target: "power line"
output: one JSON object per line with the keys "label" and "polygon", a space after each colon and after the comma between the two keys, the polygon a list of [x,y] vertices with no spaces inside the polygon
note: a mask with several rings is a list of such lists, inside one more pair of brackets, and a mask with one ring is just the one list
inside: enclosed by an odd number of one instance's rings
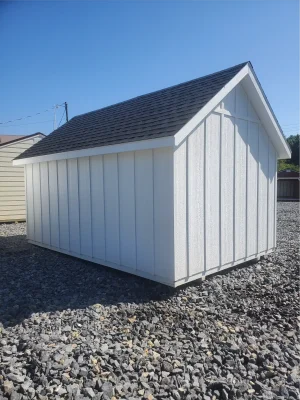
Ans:
{"label": "power line", "polygon": [[25,119],[35,117],[33,116],[39,115],[45,112],[48,112],[58,107],[59,106],[65,106],[65,103],[61,103],[63,104],[56,105],[50,108],[35,114],[24,117],[18,118],[17,119],[4,122],[0,122],[0,126],[1,125],[13,122],[18,121]]}
{"label": "power line", "polygon": [[54,121],[53,120],[52,118],[51,120],[49,120],[37,122],[28,123],[24,124],[12,125],[0,126],[0,128],[5,128],[15,126],[13,127],[19,126],[23,126],[25,125],[36,124],[50,122]]}
{"label": "power line", "polygon": [[66,110],[64,110],[64,111],[61,118],[59,123],[58,126],[59,127],[61,123]]}

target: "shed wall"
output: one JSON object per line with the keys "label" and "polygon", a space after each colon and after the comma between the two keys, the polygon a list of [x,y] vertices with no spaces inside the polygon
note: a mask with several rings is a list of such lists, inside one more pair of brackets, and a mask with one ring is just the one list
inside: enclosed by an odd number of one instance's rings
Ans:
{"label": "shed wall", "polygon": [[214,111],[205,118],[197,129],[192,132],[174,152],[174,224],[175,246],[175,281],[177,285],[246,261],[273,250],[276,245],[276,180],[277,154],[249,99],[241,83],[229,93]]}
{"label": "shed wall", "polygon": [[37,136],[31,138],[25,139],[19,142],[8,143],[4,146],[0,148],[0,222],[18,221],[26,219],[25,191],[24,166],[13,166],[12,161],[13,159],[30,147],[35,143],[41,139]]}
{"label": "shed wall", "polygon": [[137,151],[39,163],[26,165],[28,229],[27,228],[28,239],[32,242],[59,251],[169,284],[173,284],[174,274],[173,185],[173,150],[169,148]]}

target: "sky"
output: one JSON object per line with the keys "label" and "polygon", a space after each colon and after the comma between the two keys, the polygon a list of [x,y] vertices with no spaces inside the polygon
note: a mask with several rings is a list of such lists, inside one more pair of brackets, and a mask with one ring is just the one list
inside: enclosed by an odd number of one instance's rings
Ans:
{"label": "sky", "polygon": [[[39,131],[48,134],[54,129],[54,105],[68,101],[69,118],[143,94],[176,84],[227,68],[239,63],[250,60],[286,136],[299,133],[299,4],[297,0],[207,1],[100,1],[42,1],[0,2],[0,134],[31,134]],[[56,110],[56,125],[65,123],[64,108],[59,106]]]}

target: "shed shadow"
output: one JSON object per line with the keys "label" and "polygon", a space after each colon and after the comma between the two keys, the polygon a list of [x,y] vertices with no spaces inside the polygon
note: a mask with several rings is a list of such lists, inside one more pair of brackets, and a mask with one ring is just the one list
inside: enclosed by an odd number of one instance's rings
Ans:
{"label": "shed shadow", "polygon": [[21,323],[33,313],[42,313],[60,311],[68,309],[82,309],[99,303],[104,306],[125,303],[140,304],[154,301],[167,299],[175,294],[178,289],[173,288],[132,275],[57,252],[33,245],[28,243],[25,234],[16,236],[0,237],[0,322],[4,327],[11,326]]}

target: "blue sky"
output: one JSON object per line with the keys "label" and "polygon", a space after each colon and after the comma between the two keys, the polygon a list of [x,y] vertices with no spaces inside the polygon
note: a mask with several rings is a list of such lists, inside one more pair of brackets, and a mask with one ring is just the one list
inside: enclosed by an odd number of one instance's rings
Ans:
{"label": "blue sky", "polygon": [[[0,2],[0,93],[1,97],[0,122],[4,122],[40,112],[64,101],[68,101],[70,117],[226,68],[247,60],[251,61],[278,119],[287,135],[299,133],[299,4],[297,0],[265,0],[259,1],[97,1]],[[53,128],[53,110],[35,117],[0,125],[0,134],[30,134],[39,131],[49,134]],[[61,119],[63,108],[57,110],[57,123]]]}

